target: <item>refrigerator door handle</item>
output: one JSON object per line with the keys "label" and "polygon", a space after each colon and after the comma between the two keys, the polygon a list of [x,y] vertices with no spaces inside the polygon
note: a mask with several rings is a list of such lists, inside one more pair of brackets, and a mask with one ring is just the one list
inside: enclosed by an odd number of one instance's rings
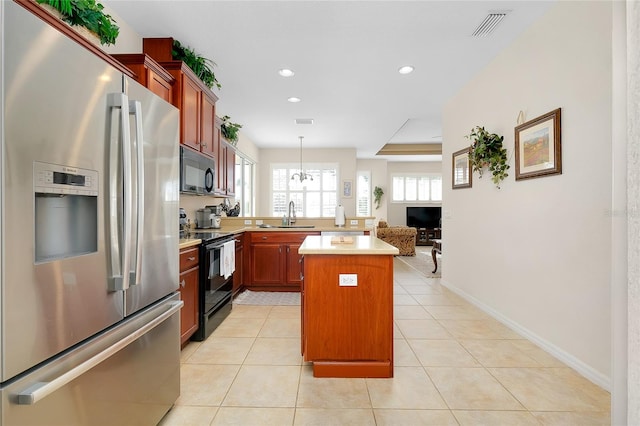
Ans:
{"label": "refrigerator door handle", "polygon": [[[120,114],[121,149],[117,156],[121,163],[124,176],[122,188],[124,189],[123,198],[123,204],[124,216],[119,213],[117,207],[117,202],[121,189],[118,180],[119,167],[113,161],[109,161],[109,191],[108,195],[109,213],[107,217],[111,241],[111,276],[109,280],[109,290],[116,291],[125,290],[129,288],[130,283],[129,270],[130,272],[131,248],[132,189],[131,144],[129,126],[129,108],[128,97],[123,93],[110,93],[108,97],[108,107],[113,108],[119,108]],[[122,229],[119,228],[118,217],[122,217]],[[120,249],[120,241],[121,237],[123,241],[122,251]]]}
{"label": "refrigerator door handle", "polygon": [[135,142],[137,198],[136,209],[137,211],[136,218],[131,217],[131,223],[135,223],[136,228],[134,232],[135,236],[135,259],[133,262],[135,266],[130,275],[130,285],[138,285],[142,283],[142,262],[144,234],[144,199],[145,195],[144,188],[144,143],[142,119],[142,109],[141,102],[132,100],[129,103],[130,114],[134,115],[135,123]]}
{"label": "refrigerator door handle", "polygon": [[157,317],[143,326],[89,359],[54,379],[48,382],[37,382],[27,388],[23,391],[17,394],[17,404],[22,405],[33,405],[78,377],[92,368],[98,365],[110,357],[159,325],[176,312],[182,308],[184,301],[173,301],[168,303],[169,308]]}

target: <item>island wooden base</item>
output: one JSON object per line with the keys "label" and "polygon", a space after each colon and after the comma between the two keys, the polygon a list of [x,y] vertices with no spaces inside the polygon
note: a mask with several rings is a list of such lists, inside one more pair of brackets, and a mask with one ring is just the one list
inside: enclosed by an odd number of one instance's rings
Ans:
{"label": "island wooden base", "polygon": [[343,362],[327,361],[313,361],[313,377],[338,378],[389,378],[393,377],[393,365],[391,361],[385,362],[368,362],[364,361],[360,362],[356,361]]}
{"label": "island wooden base", "polygon": [[[393,377],[393,255],[360,255],[304,254],[304,277],[302,289],[302,352],[305,360],[313,363],[315,377],[384,378]],[[340,277],[346,275],[353,278],[354,283],[340,283]]]}

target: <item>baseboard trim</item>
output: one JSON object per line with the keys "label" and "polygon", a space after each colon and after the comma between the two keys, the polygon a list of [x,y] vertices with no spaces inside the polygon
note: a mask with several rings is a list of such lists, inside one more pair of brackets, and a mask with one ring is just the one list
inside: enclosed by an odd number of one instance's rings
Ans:
{"label": "baseboard trim", "polygon": [[457,287],[453,285],[445,280],[440,280],[442,285],[466,300],[515,332],[539,346],[592,382],[607,391],[611,392],[611,379],[602,374],[574,356],[514,321]]}

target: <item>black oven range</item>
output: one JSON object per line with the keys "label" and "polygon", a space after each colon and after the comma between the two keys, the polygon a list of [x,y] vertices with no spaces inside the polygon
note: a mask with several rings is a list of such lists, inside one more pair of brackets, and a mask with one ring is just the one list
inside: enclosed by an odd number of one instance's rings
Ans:
{"label": "black oven range", "polygon": [[232,233],[201,231],[195,230],[190,235],[203,241],[200,247],[200,272],[198,296],[199,302],[199,327],[190,340],[204,341],[213,331],[230,314],[232,307],[231,303],[232,295],[232,275],[226,278],[221,275],[222,253],[222,246],[229,241],[235,241]]}

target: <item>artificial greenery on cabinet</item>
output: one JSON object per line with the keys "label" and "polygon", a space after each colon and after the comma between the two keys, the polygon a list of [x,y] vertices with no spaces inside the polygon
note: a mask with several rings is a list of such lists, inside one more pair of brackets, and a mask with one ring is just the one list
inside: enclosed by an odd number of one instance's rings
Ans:
{"label": "artificial greenery on cabinet", "polygon": [[99,39],[102,45],[109,45],[114,44],[119,34],[119,28],[111,16],[103,12],[104,6],[94,0],[35,0],[40,4],[44,4],[49,6],[59,12],[62,20],[72,26],[80,26],[85,28],[96,35]]}
{"label": "artificial greenery on cabinet", "polygon": [[195,50],[187,46],[182,45],[178,40],[173,40],[172,56],[174,60],[183,61],[205,85],[211,89],[215,85],[218,89],[222,88],[220,84],[217,80],[213,68],[216,64],[211,60],[198,55]]}
{"label": "artificial greenery on cabinet", "polygon": [[221,131],[224,138],[235,146],[238,140],[238,132],[242,125],[236,123],[230,122],[230,116],[226,115],[221,118],[222,122],[221,125]]}
{"label": "artificial greenery on cabinet", "polygon": [[500,182],[504,180],[508,175],[507,170],[511,167],[508,165],[507,150],[503,146],[504,136],[500,136],[494,133],[489,133],[484,127],[476,126],[467,137],[472,141],[469,153],[469,160],[472,171],[477,171],[481,178],[486,167],[492,174],[492,182],[500,189]]}

